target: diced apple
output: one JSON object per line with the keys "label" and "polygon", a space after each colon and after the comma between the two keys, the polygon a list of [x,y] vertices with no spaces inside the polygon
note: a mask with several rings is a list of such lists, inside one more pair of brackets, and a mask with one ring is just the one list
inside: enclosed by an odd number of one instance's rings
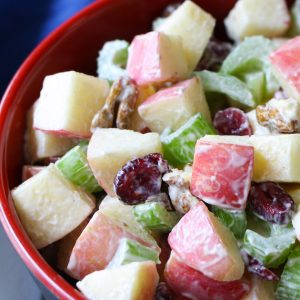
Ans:
{"label": "diced apple", "polygon": [[212,35],[216,23],[214,18],[203,10],[192,1],[186,1],[181,5],[166,19],[158,26],[157,30],[165,33],[169,35],[176,35],[182,37],[184,51],[187,59],[189,71],[193,71],[200,59]]}
{"label": "diced apple", "polygon": [[39,103],[35,112],[33,125],[35,129],[41,130],[48,133],[53,133],[57,135],[84,138],[89,138],[91,134],[90,130],[91,122],[94,116],[104,104],[109,91],[109,85],[107,81],[88,75],[73,71],[69,71],[50,75],[45,77],[40,96]]}
{"label": "diced apple", "polygon": [[141,117],[149,128],[153,131],[161,133],[166,128],[170,128],[175,131],[179,128],[193,116],[199,112],[209,121],[211,121],[210,113],[203,90],[201,79],[194,77],[193,78],[179,83],[169,88],[163,89],[151,96],[139,106],[138,111]]}
{"label": "diced apple", "polygon": [[253,275],[251,277],[251,289],[249,293],[244,297],[240,300],[275,300],[275,283],[274,281],[270,281],[264,280],[257,276]]}
{"label": "diced apple", "polygon": [[87,156],[90,166],[100,186],[111,196],[115,196],[115,192],[113,187],[113,183],[118,171],[122,168],[122,166],[130,160],[136,157],[142,157],[151,153],[162,153],[162,148],[160,138],[157,133],[151,133],[143,134],[129,130],[123,130],[111,128],[111,129],[98,128],[93,134],[88,147]]}
{"label": "diced apple", "polygon": [[199,202],[196,206],[191,209],[187,214],[185,214],[173,229],[169,235],[168,240],[170,246],[183,261],[190,267],[201,272],[208,277],[220,281],[230,281],[240,279],[244,271],[244,265],[235,239],[233,235],[207,208],[203,202]]}
{"label": "diced apple", "polygon": [[274,74],[288,96],[300,101],[300,78],[299,74],[300,62],[300,37],[295,37],[282,45],[282,46],[270,55],[270,60],[273,67]]}
{"label": "diced apple", "polygon": [[186,296],[190,299],[199,300],[240,300],[250,289],[248,281],[244,279],[230,282],[216,281],[206,276],[202,273],[191,268],[182,261],[173,250],[167,263],[164,274],[165,280],[171,288],[177,295]]}
{"label": "diced apple", "polygon": [[141,132],[147,128],[146,124],[140,116],[138,112],[138,107],[148,98],[156,92],[156,90],[153,86],[149,85],[150,86],[139,86],[138,89],[138,98],[136,102],[134,111],[131,117],[131,124],[129,129],[136,131]]}
{"label": "diced apple", "polygon": [[148,244],[155,249],[159,249],[155,239],[152,236],[136,219],[134,215],[134,206],[126,205],[118,199],[108,196],[106,196],[102,201],[99,208],[99,211],[111,220],[112,220],[121,227],[126,225],[127,230],[144,241]]}
{"label": "diced apple", "polygon": [[76,228],[62,239],[59,241],[57,253],[56,258],[56,264],[58,268],[62,271],[67,273],[67,266],[74,246],[78,238],[84,229],[87,225],[89,221],[88,217]]}
{"label": "diced apple", "polygon": [[25,181],[35,175],[47,167],[43,166],[39,166],[29,165],[24,165],[22,169],[22,181]]}
{"label": "diced apple", "polygon": [[128,231],[126,225],[121,226],[116,222],[105,215],[101,211],[97,211],[94,215],[77,240],[71,254],[67,269],[69,274],[76,279],[81,279],[85,276],[95,271],[104,269],[108,265],[115,253],[122,238],[127,238],[136,240],[146,246],[151,246],[146,242]]}
{"label": "diced apple", "polygon": [[38,249],[42,248],[60,239],[65,236],[73,230],[91,213],[95,206],[94,200],[87,194],[67,180],[55,166],[51,164],[44,170],[29,179],[16,188],[12,190],[12,197],[19,217],[30,238]]}
{"label": "diced apple", "polygon": [[77,283],[77,286],[88,299],[97,300],[137,300],[141,299],[146,300],[153,300],[154,298],[156,288],[159,278],[154,262],[147,261],[145,262],[136,262],[125,265],[115,269],[110,269],[93,272],[92,274],[88,275],[81,281]]}
{"label": "diced apple", "polygon": [[256,115],[256,111],[255,109],[247,113],[247,115],[252,131],[253,135],[267,135],[271,134],[271,132],[269,128],[261,125],[258,123]]}
{"label": "diced apple", "polygon": [[245,210],[247,199],[250,188],[252,176],[254,157],[254,150],[252,146],[248,146],[204,141],[201,139],[196,143],[195,151],[190,189],[192,194],[202,200],[210,204],[226,208],[240,210]]}
{"label": "diced apple", "polygon": [[282,182],[291,183],[291,182],[300,183],[300,169],[297,164],[298,158],[298,153],[300,153],[300,134],[282,134],[280,135],[268,135],[260,136],[252,135],[251,137],[243,136],[206,136],[201,140],[210,141],[214,141],[220,143],[226,143],[244,145],[252,145],[254,148],[254,162],[253,181],[261,182],[266,181]]}
{"label": "diced apple", "polygon": [[129,48],[129,55],[127,65],[127,71],[129,76],[139,85],[145,85],[153,83],[158,84],[170,81],[177,81],[186,78],[188,75],[188,69],[182,44],[181,38],[177,36],[169,36],[166,34],[154,31],[141,35],[135,36]]}
{"label": "diced apple", "polygon": [[241,40],[247,36],[262,35],[270,38],[275,37],[280,37],[286,32],[289,27],[290,21],[290,17],[286,3],[284,0],[238,0],[225,20],[225,26],[228,34],[233,40],[237,41]]}
{"label": "diced apple", "polygon": [[75,145],[76,141],[72,139],[51,134],[46,133],[38,130],[33,130],[33,115],[36,110],[39,101],[37,100],[28,112],[27,115],[27,120],[25,138],[25,158],[26,162],[31,164],[41,159],[54,156],[61,156]]}

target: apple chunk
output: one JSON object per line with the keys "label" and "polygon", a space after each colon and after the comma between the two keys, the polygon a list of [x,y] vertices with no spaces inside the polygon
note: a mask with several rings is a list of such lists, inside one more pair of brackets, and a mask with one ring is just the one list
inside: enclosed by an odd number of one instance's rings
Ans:
{"label": "apple chunk", "polygon": [[192,194],[207,203],[230,209],[243,210],[245,209],[252,177],[254,158],[254,150],[252,146],[246,146],[231,144],[227,144],[204,141],[201,139],[196,143],[193,165],[190,189]]}
{"label": "apple chunk", "polygon": [[16,188],[12,190],[12,197],[19,217],[30,238],[38,249],[42,248],[60,239],[65,236],[77,227],[91,213],[95,206],[94,200],[87,194],[67,180],[55,166],[51,163],[48,167],[26,181]]}
{"label": "apple chunk", "polygon": [[220,281],[230,281],[240,279],[244,271],[244,264],[235,239],[233,235],[207,208],[203,202],[200,202],[190,210],[175,226],[169,235],[168,240],[171,249],[190,267],[201,272],[208,277]]}
{"label": "apple chunk", "polygon": [[300,134],[293,134],[267,135],[258,136],[254,135],[250,137],[246,136],[214,136],[208,135],[201,139],[205,141],[243,145],[254,146],[254,160],[253,181],[261,182],[268,181],[287,183],[300,183],[300,169],[297,162],[299,161],[298,154],[300,151]]}
{"label": "apple chunk", "polygon": [[189,71],[193,71],[202,56],[204,51],[213,32],[215,24],[216,23],[214,18],[203,10],[197,5],[191,1],[186,1],[176,9],[157,29],[157,30],[165,33],[169,35],[176,35],[181,37],[183,42],[183,46],[188,63]]}
{"label": "apple chunk", "polygon": [[225,20],[225,25],[228,35],[233,39],[237,41],[249,36],[258,35],[262,35],[270,38],[282,36],[286,32],[289,27],[290,21],[290,17],[285,0],[238,0],[234,7],[230,12],[228,16]]}
{"label": "apple chunk", "polygon": [[33,125],[35,129],[54,134],[64,136],[84,138],[89,138],[91,134],[90,130],[91,122],[94,116],[104,104],[109,91],[109,85],[107,81],[85,74],[71,71],[50,75],[45,77],[40,95],[39,103],[35,112]]}
{"label": "apple chunk", "polygon": [[37,100],[28,112],[27,115],[27,120],[25,138],[25,158],[26,162],[31,164],[41,159],[47,158],[49,157],[60,156],[64,154],[76,144],[76,141],[72,139],[66,137],[58,136],[54,134],[50,134],[37,130],[33,130],[33,116],[35,112],[39,102],[39,100]]}
{"label": "apple chunk", "polygon": [[159,91],[150,97],[139,106],[138,110],[139,114],[149,128],[153,131],[161,133],[166,128],[170,128],[175,131],[191,118],[191,117],[200,112],[208,121],[211,121],[210,113],[203,90],[202,84],[200,79],[194,76],[192,79],[186,80],[171,87]]}
{"label": "apple chunk", "polygon": [[178,36],[169,36],[163,33],[154,31],[145,34],[136,36],[130,45],[127,66],[128,75],[139,85],[145,85],[153,83],[159,84],[168,81],[177,81],[186,78],[188,75],[188,71],[181,40]]}
{"label": "apple chunk", "polygon": [[138,157],[142,157],[151,153],[162,153],[162,148],[160,138],[157,133],[151,133],[143,134],[129,130],[124,130],[109,128],[111,129],[97,128],[93,135],[88,146],[87,156],[88,161],[93,172],[101,187],[111,196],[115,196],[115,192],[113,186],[113,184],[115,177],[124,164],[133,158]]}
{"label": "apple chunk", "polygon": [[134,262],[114,269],[110,269],[94,272],[88,275],[81,281],[77,283],[77,286],[88,299],[99,300],[137,300],[141,299],[146,300],[154,300],[155,291],[159,278],[154,262],[146,261],[144,262]]}
{"label": "apple chunk", "polygon": [[280,84],[288,95],[288,96],[300,101],[300,77],[299,73],[300,63],[300,37],[295,37],[282,45],[282,46],[270,55],[270,60],[273,67],[274,74],[278,80]]}
{"label": "apple chunk", "polygon": [[77,279],[81,279],[88,274],[98,270],[104,269],[112,259],[117,249],[122,238],[128,238],[139,242],[146,246],[151,246],[139,237],[129,231],[128,230],[126,225],[122,226],[102,213],[101,211],[97,211],[94,215],[77,240],[71,254],[67,268],[68,274]]}
{"label": "apple chunk", "polygon": [[240,300],[250,289],[249,282],[243,279],[229,282],[216,281],[206,276],[202,273],[191,268],[181,261],[177,254],[173,250],[169,259],[166,265],[164,275],[166,281],[171,288],[177,295],[186,296],[190,299],[201,300]]}

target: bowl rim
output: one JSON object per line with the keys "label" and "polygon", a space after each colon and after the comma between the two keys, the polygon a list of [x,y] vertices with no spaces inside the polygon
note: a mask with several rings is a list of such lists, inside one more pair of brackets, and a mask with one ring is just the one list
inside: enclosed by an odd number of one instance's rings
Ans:
{"label": "bowl rim", "polygon": [[[11,210],[9,189],[7,176],[5,170],[5,161],[0,162],[0,220],[9,239],[14,248],[32,274],[54,295],[60,299],[85,299],[82,294],[69,283],[61,276],[48,264],[29,240],[24,231],[20,226],[18,221],[14,216]],[[18,88],[22,83],[29,71],[35,67],[36,61],[42,57],[46,49],[58,39],[75,24],[91,14],[96,10],[99,10],[117,0],[97,0],[82,9],[70,18],[65,21],[44,38],[32,51],[18,69],[9,84],[5,91],[0,104],[0,136],[5,137],[4,129],[10,109],[13,105]],[[6,150],[3,142],[0,146],[0,156]]]}

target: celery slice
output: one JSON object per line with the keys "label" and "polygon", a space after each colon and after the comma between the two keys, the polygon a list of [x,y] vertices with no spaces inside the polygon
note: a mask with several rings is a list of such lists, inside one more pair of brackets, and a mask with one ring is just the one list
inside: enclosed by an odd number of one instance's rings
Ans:
{"label": "celery slice", "polygon": [[159,252],[151,248],[147,247],[136,241],[126,238],[120,240],[119,246],[115,254],[110,262],[106,268],[109,269],[121,266],[132,262],[147,261],[153,261],[157,264],[161,263],[160,262],[159,257]]}
{"label": "celery slice", "polygon": [[86,144],[82,143],[82,144],[76,146],[69,151],[60,159],[55,163],[57,167],[64,175],[67,178],[74,184],[82,187],[87,191],[92,193],[101,191],[103,189],[99,185],[92,172],[88,164],[86,153]]}
{"label": "celery slice", "polygon": [[97,61],[98,68],[97,69],[98,77],[112,81],[113,81],[126,74],[125,68],[127,63],[129,43],[124,40],[115,40],[106,42],[100,51]]}
{"label": "celery slice", "polygon": [[234,211],[222,208],[216,206],[212,206],[212,211],[220,220],[226,227],[228,227],[237,239],[242,239],[245,233],[247,225],[246,213],[244,211],[242,212]]}
{"label": "celery slice", "polygon": [[162,232],[170,232],[179,220],[179,215],[174,211],[167,211],[160,203],[154,202],[150,202],[142,204],[136,205],[134,208],[134,215],[138,222],[142,224],[146,228],[150,230],[156,230]]}
{"label": "celery slice", "polygon": [[208,71],[203,71],[199,72],[194,73],[201,78],[202,82],[205,92],[216,92],[221,93],[226,95],[230,98],[240,103],[249,107],[255,107],[255,103],[254,98],[252,94],[244,82],[233,76],[216,73]]}
{"label": "celery slice", "polygon": [[300,299],[300,246],[298,243],[292,251],[288,258],[288,260],[285,266],[276,290],[276,299],[285,300],[296,300]]}
{"label": "celery slice", "polygon": [[197,140],[207,134],[213,135],[216,134],[216,131],[210,123],[199,113],[188,120],[184,125],[174,132],[168,135],[162,135],[161,138],[163,149],[164,156],[172,166],[177,167],[182,167],[188,163],[190,163],[193,161],[195,145]]}
{"label": "celery slice", "polygon": [[294,229],[290,226],[285,226],[274,224],[269,223],[270,232],[269,236],[263,236],[251,230],[247,229],[244,237],[243,244],[243,248],[251,255],[260,261],[266,267],[270,268],[275,268],[284,263],[288,256],[296,240],[296,235]]}

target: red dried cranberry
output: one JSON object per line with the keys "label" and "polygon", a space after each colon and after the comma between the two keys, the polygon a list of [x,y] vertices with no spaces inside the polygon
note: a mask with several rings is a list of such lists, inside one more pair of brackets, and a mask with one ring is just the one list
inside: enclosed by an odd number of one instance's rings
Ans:
{"label": "red dried cranberry", "polygon": [[213,123],[219,134],[224,135],[251,135],[252,133],[251,127],[248,120],[247,115],[241,110],[237,108],[231,107],[224,110],[222,110],[216,113]]}
{"label": "red dried cranberry", "polygon": [[247,253],[246,251],[242,250],[241,252],[245,265],[246,265],[249,272],[253,273],[266,280],[272,281],[274,280],[278,281],[279,279],[277,275],[270,270],[265,267],[262,263]]}
{"label": "red dried cranberry", "polygon": [[171,300],[173,299],[172,294],[169,288],[165,282],[160,282],[157,287],[156,290],[155,296],[155,300]]}
{"label": "red dried cranberry", "polygon": [[118,172],[114,182],[114,185],[116,193],[122,201],[128,204],[133,205],[146,201],[148,197],[160,193],[162,181],[162,174],[166,173],[169,169],[167,162],[162,158],[161,154],[155,153],[146,156],[142,158],[137,158],[130,161],[123,166]]}
{"label": "red dried cranberry", "polygon": [[219,70],[223,62],[228,55],[231,51],[233,46],[230,43],[221,41],[214,38],[214,39],[210,40],[204,53],[197,67],[196,68],[197,71],[200,70],[220,71]]}
{"label": "red dried cranberry", "polygon": [[272,182],[264,182],[260,183],[253,183],[251,188],[248,199],[249,206],[257,216],[267,221],[278,224],[286,224],[290,223],[293,214],[294,208],[294,202],[292,198],[277,184]]}

